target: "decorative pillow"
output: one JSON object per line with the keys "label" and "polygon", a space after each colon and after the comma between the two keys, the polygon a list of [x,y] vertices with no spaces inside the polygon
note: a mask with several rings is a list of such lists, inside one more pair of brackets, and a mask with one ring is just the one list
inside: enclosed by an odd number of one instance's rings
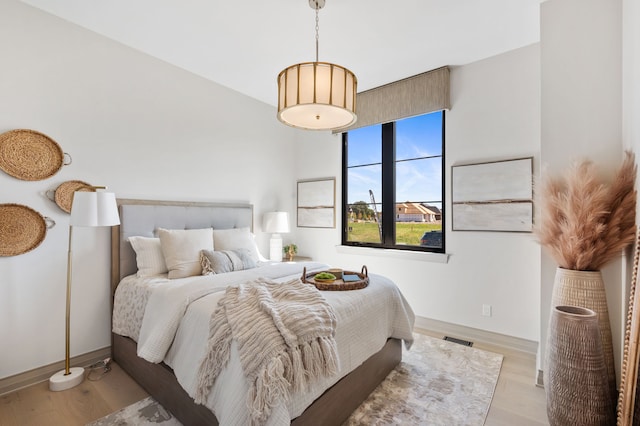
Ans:
{"label": "decorative pillow", "polygon": [[202,275],[218,274],[223,273],[255,268],[257,266],[252,257],[251,252],[247,249],[237,249],[235,250],[224,250],[220,251],[204,250],[200,251],[200,262],[202,270]]}
{"label": "decorative pillow", "polygon": [[213,235],[214,245],[216,250],[225,250],[246,249],[250,252],[252,259],[256,262],[261,261],[261,255],[260,255],[254,238],[251,233],[249,227],[243,228],[221,229],[213,229]]}
{"label": "decorative pillow", "polygon": [[187,277],[201,274],[201,269],[199,259],[199,254],[201,250],[213,250],[214,246],[212,232],[212,228],[181,230],[170,230],[159,228],[158,232],[164,257],[168,270],[168,276],[170,279]]}
{"label": "decorative pillow", "polygon": [[136,254],[137,268],[138,268],[137,275],[139,277],[147,277],[155,275],[167,273],[168,271],[159,238],[135,236],[127,238]]}

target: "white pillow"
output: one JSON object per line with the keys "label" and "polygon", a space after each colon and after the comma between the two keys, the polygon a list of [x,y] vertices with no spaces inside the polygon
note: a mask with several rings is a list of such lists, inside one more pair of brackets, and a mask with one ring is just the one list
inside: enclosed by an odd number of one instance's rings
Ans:
{"label": "white pillow", "polygon": [[170,279],[201,275],[200,256],[200,250],[214,250],[214,242],[211,228],[182,230],[170,230],[159,228],[158,233],[161,244],[162,250],[168,270],[168,276]]}
{"label": "white pillow", "polygon": [[221,229],[213,229],[213,237],[214,245],[216,250],[248,249],[254,262],[263,261],[264,257],[259,252],[255,240],[248,227],[243,228]]}
{"label": "white pillow", "polygon": [[137,236],[127,238],[136,254],[137,269],[138,267],[137,276],[140,277],[147,277],[155,275],[167,273],[168,271],[163,253],[161,247],[160,239],[158,238]]}
{"label": "white pillow", "polygon": [[258,257],[258,261],[263,262],[267,262],[270,260],[266,258],[265,258],[260,251],[255,240],[255,234],[251,233],[252,241],[255,252],[257,252]]}

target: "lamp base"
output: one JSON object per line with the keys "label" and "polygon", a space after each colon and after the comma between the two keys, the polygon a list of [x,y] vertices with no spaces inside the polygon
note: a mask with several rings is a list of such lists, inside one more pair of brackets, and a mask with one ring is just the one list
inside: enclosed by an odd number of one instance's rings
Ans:
{"label": "lamp base", "polygon": [[69,389],[78,385],[83,382],[84,378],[84,368],[78,367],[72,367],[69,374],[65,376],[65,370],[60,371],[51,376],[49,380],[49,387],[50,391],[61,391]]}
{"label": "lamp base", "polygon": [[273,234],[270,240],[270,261],[276,261],[281,262],[283,258],[283,248],[282,239],[279,234]]}

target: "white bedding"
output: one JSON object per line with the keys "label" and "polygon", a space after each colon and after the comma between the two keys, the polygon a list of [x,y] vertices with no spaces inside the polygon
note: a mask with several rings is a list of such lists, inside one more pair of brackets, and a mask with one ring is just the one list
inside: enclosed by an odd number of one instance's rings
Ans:
{"label": "white bedding", "polygon": [[[209,321],[226,286],[260,277],[283,281],[301,276],[304,265],[308,271],[326,269],[328,265],[312,262],[292,264],[286,263],[268,264],[255,269],[216,275],[192,277],[176,280],[169,280],[162,276],[147,278],[126,277],[119,285],[114,300],[113,332],[138,340],[138,352],[143,358],[157,362],[163,361],[173,369],[179,383],[193,396],[197,387],[196,375],[205,351],[209,330]],[[360,290],[323,292],[324,297],[335,310],[337,319],[336,340],[338,348],[340,371],[336,377],[319,381],[306,393],[292,395],[288,404],[276,407],[272,413],[267,425],[287,425],[329,387],[365,361],[370,356],[381,349],[389,337],[403,339],[407,347],[411,345],[414,313],[396,286],[385,277],[370,274],[370,286]],[[236,346],[232,344],[231,360],[215,382],[206,404],[215,414],[221,425],[243,425],[249,422],[246,406],[246,397],[249,386],[242,372]]]}

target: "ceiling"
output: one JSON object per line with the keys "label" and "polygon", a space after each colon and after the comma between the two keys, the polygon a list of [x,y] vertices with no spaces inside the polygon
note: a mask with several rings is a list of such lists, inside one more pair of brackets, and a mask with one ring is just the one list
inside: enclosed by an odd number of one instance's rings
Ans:
{"label": "ceiling", "polygon": [[[239,0],[120,0],[98,1],[76,0],[21,0],[26,3],[143,52],[271,105],[276,105],[277,91],[276,77],[281,70],[290,65],[315,60],[315,13],[306,0],[243,1]],[[320,45],[319,60],[339,64],[352,70],[358,78],[358,92],[446,65],[459,66],[539,41],[539,13],[541,0],[326,0],[326,6],[319,11]]]}

